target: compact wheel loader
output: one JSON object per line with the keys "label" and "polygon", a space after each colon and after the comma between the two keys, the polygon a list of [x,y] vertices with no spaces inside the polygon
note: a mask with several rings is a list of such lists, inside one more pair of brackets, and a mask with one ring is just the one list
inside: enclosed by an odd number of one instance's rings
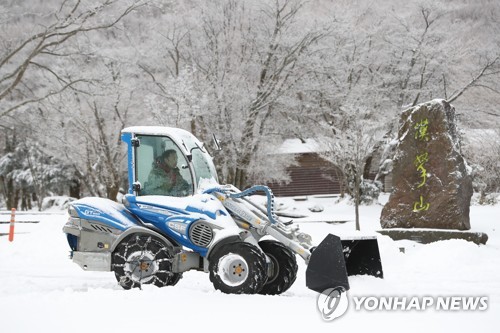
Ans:
{"label": "compact wheel loader", "polygon": [[[231,185],[220,185],[212,159],[200,141],[189,132],[176,128],[146,126],[124,128],[121,139],[127,144],[129,189],[121,204],[104,198],[89,197],[74,201],[69,208],[69,218],[63,229],[71,249],[71,259],[86,271],[113,271],[119,285],[125,289],[140,287],[144,284],[153,284],[159,287],[175,285],[188,270],[206,271],[214,287],[224,293],[278,295],[289,289],[295,281],[298,268],[296,260],[297,255],[307,263],[306,278],[307,287],[320,293],[330,288],[336,288],[344,291],[349,289],[348,275],[367,274],[382,277],[382,267],[376,238],[343,239],[331,234],[315,247],[310,236],[299,231],[298,226],[283,221],[275,214],[273,193],[267,186],[255,186],[242,191]],[[155,179],[149,176],[158,160],[168,149],[177,153],[177,176],[182,177],[183,186],[159,192]],[[255,203],[250,196],[257,193],[264,194],[268,200],[266,206]]]}

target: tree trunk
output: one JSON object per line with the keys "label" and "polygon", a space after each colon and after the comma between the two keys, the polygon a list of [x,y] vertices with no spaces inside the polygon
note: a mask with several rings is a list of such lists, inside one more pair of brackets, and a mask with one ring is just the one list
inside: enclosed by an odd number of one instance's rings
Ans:
{"label": "tree trunk", "polygon": [[69,193],[70,197],[78,199],[80,199],[81,182],[80,181],[77,176],[76,173],[70,183],[69,188]]}
{"label": "tree trunk", "polygon": [[24,190],[22,194],[21,205],[21,209],[22,211],[26,211],[28,210],[27,207],[27,202],[26,198],[27,196]]}
{"label": "tree trunk", "polygon": [[339,183],[339,188],[340,196],[341,198],[345,198],[346,192],[347,182],[348,184],[347,178],[344,172],[338,168],[336,167],[334,167],[334,171]]}
{"label": "tree trunk", "polygon": [[21,206],[21,210],[23,211],[27,211],[32,209],[31,197],[31,193],[25,190],[23,190],[22,193]]}
{"label": "tree trunk", "polygon": [[4,176],[0,176],[0,188],[2,192],[2,194],[4,199],[7,200],[7,194],[6,189],[5,180]]}
{"label": "tree trunk", "polygon": [[107,197],[109,199],[115,201],[117,200],[117,196],[119,189],[119,187],[114,185],[112,186],[108,186],[106,187]]}
{"label": "tree trunk", "polygon": [[355,218],[356,230],[359,231],[360,229],[359,213],[360,195],[360,178],[359,173],[355,173],[355,186],[354,190],[355,210]]}
{"label": "tree trunk", "polygon": [[20,190],[15,188],[15,186],[13,186],[13,195],[14,193],[13,206],[10,208],[18,208],[19,204],[20,197],[19,196]]}
{"label": "tree trunk", "polygon": [[12,179],[7,180],[6,189],[6,201],[7,209],[15,208],[17,209],[18,207],[19,197],[18,193],[19,191],[15,189],[15,187],[14,183]]}
{"label": "tree trunk", "polygon": [[233,185],[238,188],[238,189],[243,190],[245,189],[247,185],[246,182],[246,172],[244,169],[240,168],[236,168],[234,177],[233,181]]}
{"label": "tree trunk", "polygon": [[[32,192],[30,196],[28,196],[28,209],[32,209],[33,207],[33,201],[39,202],[38,201],[38,195],[37,197],[36,192]],[[38,210],[42,210],[42,207],[40,206],[39,205]]]}
{"label": "tree trunk", "polygon": [[485,190],[481,190],[480,193],[479,203],[480,205],[484,205],[486,201],[486,192]]}

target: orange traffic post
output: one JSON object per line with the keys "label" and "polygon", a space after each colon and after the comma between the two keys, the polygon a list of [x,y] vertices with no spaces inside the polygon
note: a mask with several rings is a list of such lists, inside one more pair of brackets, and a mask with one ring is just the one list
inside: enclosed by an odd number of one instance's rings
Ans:
{"label": "orange traffic post", "polygon": [[9,241],[12,242],[14,238],[14,231],[15,217],[15,213],[16,209],[14,208],[12,208],[11,213],[10,227],[9,232]]}

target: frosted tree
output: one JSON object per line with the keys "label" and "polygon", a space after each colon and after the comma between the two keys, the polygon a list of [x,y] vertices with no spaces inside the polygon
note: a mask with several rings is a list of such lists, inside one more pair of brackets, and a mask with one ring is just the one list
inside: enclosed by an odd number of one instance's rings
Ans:
{"label": "frosted tree", "polygon": [[89,2],[75,0],[4,1],[0,5],[0,125],[7,131],[22,127],[32,140],[41,141],[46,154],[63,158],[73,167],[75,184],[79,183],[86,194],[112,197],[124,177],[123,148],[119,141],[119,132],[124,126],[157,124],[186,128],[206,142],[215,132],[223,143],[224,151],[215,153],[221,181],[234,183],[242,188],[251,183],[286,179],[286,166],[294,162],[272,153],[274,147],[290,136],[304,139],[324,126],[330,134],[342,117],[352,117],[360,112],[372,125],[393,123],[402,106],[437,97],[452,100],[463,121],[476,126],[494,126],[498,121],[500,25],[500,3],[494,0],[430,1],[412,2],[393,0],[375,3],[369,0],[315,0],[308,2],[285,0],[243,2],[234,0],[168,2],[164,1],[100,0]]}
{"label": "frosted tree", "polygon": [[496,203],[494,196],[497,196],[500,191],[500,186],[498,181],[500,178],[500,129],[492,129],[480,130],[468,130],[468,138],[467,142],[464,146],[464,153],[468,160],[468,162],[472,168],[474,190],[480,193],[479,204]]}
{"label": "frosted tree", "polygon": [[69,182],[69,171],[60,160],[58,160],[45,153],[43,147],[36,142],[23,140],[18,144],[15,134],[13,134],[8,145],[6,153],[0,159],[0,178],[6,202],[8,208],[18,208],[20,202],[20,209],[25,210],[32,208],[32,199],[40,211],[42,207],[42,200],[45,196],[57,194],[61,196],[61,189],[65,187]]}
{"label": "frosted tree", "polygon": [[93,79],[81,73],[68,73],[66,68],[84,60],[86,56],[82,54],[78,44],[72,43],[76,38],[94,31],[99,31],[111,28],[143,3],[138,0],[123,1],[111,0],[104,0],[89,2],[77,0],[54,0],[41,2],[18,2],[3,10],[0,23],[0,44],[2,45],[0,53],[0,118],[10,114],[14,111],[34,103],[42,101],[69,89],[76,91],[83,89],[82,83],[88,82]]}
{"label": "frosted tree", "polygon": [[[21,102],[12,100],[17,107],[4,116],[5,124],[11,127],[22,125],[29,138],[44,143],[46,152],[64,160],[63,166],[71,168],[70,195],[78,197],[81,193],[107,197],[114,199],[124,180],[124,148],[120,142],[120,130],[127,125],[129,108],[140,109],[142,101],[134,95],[140,83],[133,80],[138,77],[138,68],[134,65],[136,53],[123,32],[127,24],[132,24],[127,19],[137,13],[143,2],[138,1],[105,1],[95,2],[91,5],[80,1],[62,1],[56,6],[57,10],[44,16],[44,20],[54,20],[53,27],[42,31],[50,35],[40,40],[57,40],[57,46],[49,47],[34,57],[44,62],[46,69],[52,75],[43,75],[48,81],[32,79],[42,72],[37,67],[26,71],[22,79],[37,85],[29,88],[30,94],[43,97],[23,98]],[[76,82],[65,89],[59,89],[62,80],[51,80],[56,76],[70,82]],[[53,89],[54,94],[43,94],[43,89]],[[28,87],[21,82],[14,90]],[[68,39],[58,40],[66,33],[70,34]],[[141,115],[136,115],[130,120],[133,124],[135,119],[140,119]],[[16,118],[10,117],[15,110]],[[49,5],[45,10],[53,10]],[[62,21],[63,13],[66,21]]]}
{"label": "frosted tree", "polygon": [[223,179],[240,187],[245,187],[249,178],[253,177],[250,166],[260,158],[269,158],[258,154],[264,152],[261,148],[272,134],[268,131],[275,115],[283,111],[280,99],[290,92],[299,79],[308,79],[308,61],[317,44],[329,34],[329,30],[307,24],[306,18],[300,15],[304,7],[303,3],[290,0],[249,4],[233,1],[222,1],[215,7],[203,12],[203,21],[202,30],[196,39],[203,44],[195,46],[201,48],[192,59],[196,65],[200,79],[205,85],[205,93],[212,106],[201,119],[200,126],[215,129],[225,144],[224,156],[219,154]]}
{"label": "frosted tree", "polygon": [[361,110],[347,110],[332,117],[330,121],[324,123],[322,127],[322,135],[317,138],[326,149],[320,155],[338,166],[343,173],[344,180],[350,184],[350,194],[353,199],[355,208],[355,220],[356,230],[360,230],[360,225],[359,206],[361,202],[362,191],[362,187],[364,180],[364,173],[367,161],[374,151],[376,146],[379,144],[386,130],[383,126],[379,125],[371,119],[368,112]]}
{"label": "frosted tree", "polygon": [[124,172],[126,151],[121,142],[120,135],[121,130],[140,116],[130,117],[129,113],[132,107],[137,107],[134,87],[129,85],[127,80],[130,74],[125,70],[126,65],[108,59],[104,61],[98,60],[92,64],[101,74],[101,80],[99,86],[86,88],[92,94],[64,94],[45,102],[45,109],[46,115],[51,115],[48,121],[40,120],[40,126],[33,132],[42,134],[47,128],[56,128],[51,136],[42,138],[46,142],[52,142],[53,153],[64,157],[74,171],[74,180],[84,185],[85,192],[93,196],[100,196],[115,200],[116,196],[126,177]]}
{"label": "frosted tree", "polygon": [[500,48],[499,29],[496,23],[500,14],[500,5],[496,2],[486,0],[477,2],[467,1],[460,3],[446,1],[430,2],[423,1],[409,7],[409,11],[394,10],[387,22],[385,38],[390,62],[384,71],[386,84],[396,88],[392,94],[398,108],[414,105],[420,102],[436,98],[442,98],[454,103],[458,110],[465,110],[463,120],[477,122],[480,118],[475,116],[477,111],[487,113],[491,106],[491,99],[496,100],[499,94],[499,64]]}
{"label": "frosted tree", "polygon": [[[427,100],[440,95],[432,84],[440,79],[439,67],[443,64],[447,55],[444,48],[446,38],[445,31],[437,27],[443,19],[444,12],[438,8],[420,5],[414,9],[410,15],[395,14],[394,18],[396,26],[384,36],[391,49],[391,62],[386,70],[393,75],[398,91],[397,106],[401,108],[408,106],[416,105],[422,99]],[[406,43],[401,43],[402,39]]]}

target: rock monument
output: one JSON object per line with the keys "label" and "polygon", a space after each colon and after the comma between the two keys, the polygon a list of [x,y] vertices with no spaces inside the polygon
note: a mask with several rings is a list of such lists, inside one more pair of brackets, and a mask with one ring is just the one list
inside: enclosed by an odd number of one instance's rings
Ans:
{"label": "rock monument", "polygon": [[401,116],[397,147],[393,165],[393,191],[381,214],[381,228],[422,228],[470,230],[469,210],[472,193],[472,180],[469,169],[461,153],[460,141],[457,129],[455,110],[450,104],[443,100],[435,100],[404,110]]}

